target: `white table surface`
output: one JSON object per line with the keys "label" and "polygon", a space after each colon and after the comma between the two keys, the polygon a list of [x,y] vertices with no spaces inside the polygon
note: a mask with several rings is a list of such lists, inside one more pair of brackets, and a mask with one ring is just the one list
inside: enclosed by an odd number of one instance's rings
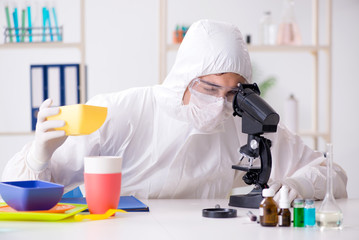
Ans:
{"label": "white table surface", "polygon": [[[319,239],[332,240],[330,239],[342,240],[359,239],[359,199],[347,199],[337,200],[344,214],[344,226],[342,230],[332,230],[320,231],[319,229],[271,227],[263,227],[254,222],[251,222],[246,214],[249,209],[241,208],[237,208],[237,218],[223,219],[202,218],[202,208],[211,208],[218,204],[222,207],[228,207],[228,199],[215,200],[187,199],[175,199],[171,200],[161,199],[157,200],[141,200],[150,207],[150,212],[144,212],[120,213],[110,219],[95,221],[69,222],[70,221],[46,222],[24,221],[0,221],[0,240],[14,240],[18,239],[31,240],[38,240],[47,239],[51,240],[62,239],[145,239],[163,239],[167,240],[172,239],[179,239],[183,240],[194,239],[221,239],[225,240],[230,239],[271,239],[275,240],[286,239]],[[250,209],[254,214],[258,214],[258,209]],[[320,201],[315,204],[320,207]]]}

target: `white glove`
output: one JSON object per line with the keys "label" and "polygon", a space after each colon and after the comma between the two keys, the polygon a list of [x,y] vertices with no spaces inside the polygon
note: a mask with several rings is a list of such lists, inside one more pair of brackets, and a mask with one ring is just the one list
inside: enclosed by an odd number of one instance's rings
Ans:
{"label": "white glove", "polygon": [[60,110],[58,107],[50,108],[52,101],[51,99],[46,99],[41,105],[38,114],[35,135],[35,139],[29,152],[27,159],[28,164],[34,169],[32,170],[40,171],[44,170],[47,166],[54,152],[57,148],[63,144],[67,137],[64,130],[53,130],[56,128],[63,127],[66,123],[62,120],[47,120],[47,117],[52,116],[58,114]]}
{"label": "white glove", "polygon": [[272,189],[275,193],[274,200],[278,203],[279,203],[280,197],[280,189],[284,186],[286,186],[288,189],[288,200],[290,203],[290,204],[297,198],[302,198],[302,196],[298,193],[297,186],[295,186],[295,184],[290,181],[276,181],[272,183],[269,188]]}

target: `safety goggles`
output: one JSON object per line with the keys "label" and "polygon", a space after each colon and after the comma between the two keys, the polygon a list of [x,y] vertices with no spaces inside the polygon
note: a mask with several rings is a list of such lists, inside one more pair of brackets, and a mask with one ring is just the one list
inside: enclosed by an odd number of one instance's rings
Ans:
{"label": "safety goggles", "polygon": [[190,84],[189,87],[190,93],[192,89],[193,89],[203,94],[216,97],[221,97],[225,98],[228,102],[232,102],[235,96],[239,89],[238,87],[233,87],[235,88],[229,87],[221,86],[204,80],[199,78],[195,78]]}

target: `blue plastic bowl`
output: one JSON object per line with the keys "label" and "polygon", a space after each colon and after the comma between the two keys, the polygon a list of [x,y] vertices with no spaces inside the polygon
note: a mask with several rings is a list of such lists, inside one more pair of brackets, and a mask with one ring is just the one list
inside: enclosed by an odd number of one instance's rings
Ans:
{"label": "blue plastic bowl", "polygon": [[25,181],[3,182],[0,183],[0,194],[5,202],[11,207],[18,211],[29,211],[48,210],[55,206],[60,200],[63,194],[64,190],[64,186],[59,184],[36,180],[31,181]]}

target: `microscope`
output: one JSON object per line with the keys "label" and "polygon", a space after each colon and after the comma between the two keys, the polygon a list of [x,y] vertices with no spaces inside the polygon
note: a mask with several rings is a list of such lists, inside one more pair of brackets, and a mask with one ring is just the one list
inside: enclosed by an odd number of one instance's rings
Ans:
{"label": "microscope", "polygon": [[[267,183],[271,174],[272,161],[270,149],[271,145],[271,141],[261,136],[264,133],[276,132],[279,120],[279,116],[260,96],[260,91],[256,83],[252,84],[239,84],[239,90],[235,96],[233,103],[234,116],[238,116],[242,118],[242,132],[248,134],[247,144],[241,147],[239,151],[242,156],[241,161],[246,157],[250,163],[246,166],[240,165],[233,165],[232,168],[236,170],[245,171],[246,173],[242,178],[246,184],[255,186],[250,193],[242,195],[234,195],[230,196],[229,206],[249,208],[259,208],[260,203],[263,199],[262,194],[262,190],[269,187]],[[260,159],[260,166],[258,167],[253,166],[253,160],[259,157]]]}

